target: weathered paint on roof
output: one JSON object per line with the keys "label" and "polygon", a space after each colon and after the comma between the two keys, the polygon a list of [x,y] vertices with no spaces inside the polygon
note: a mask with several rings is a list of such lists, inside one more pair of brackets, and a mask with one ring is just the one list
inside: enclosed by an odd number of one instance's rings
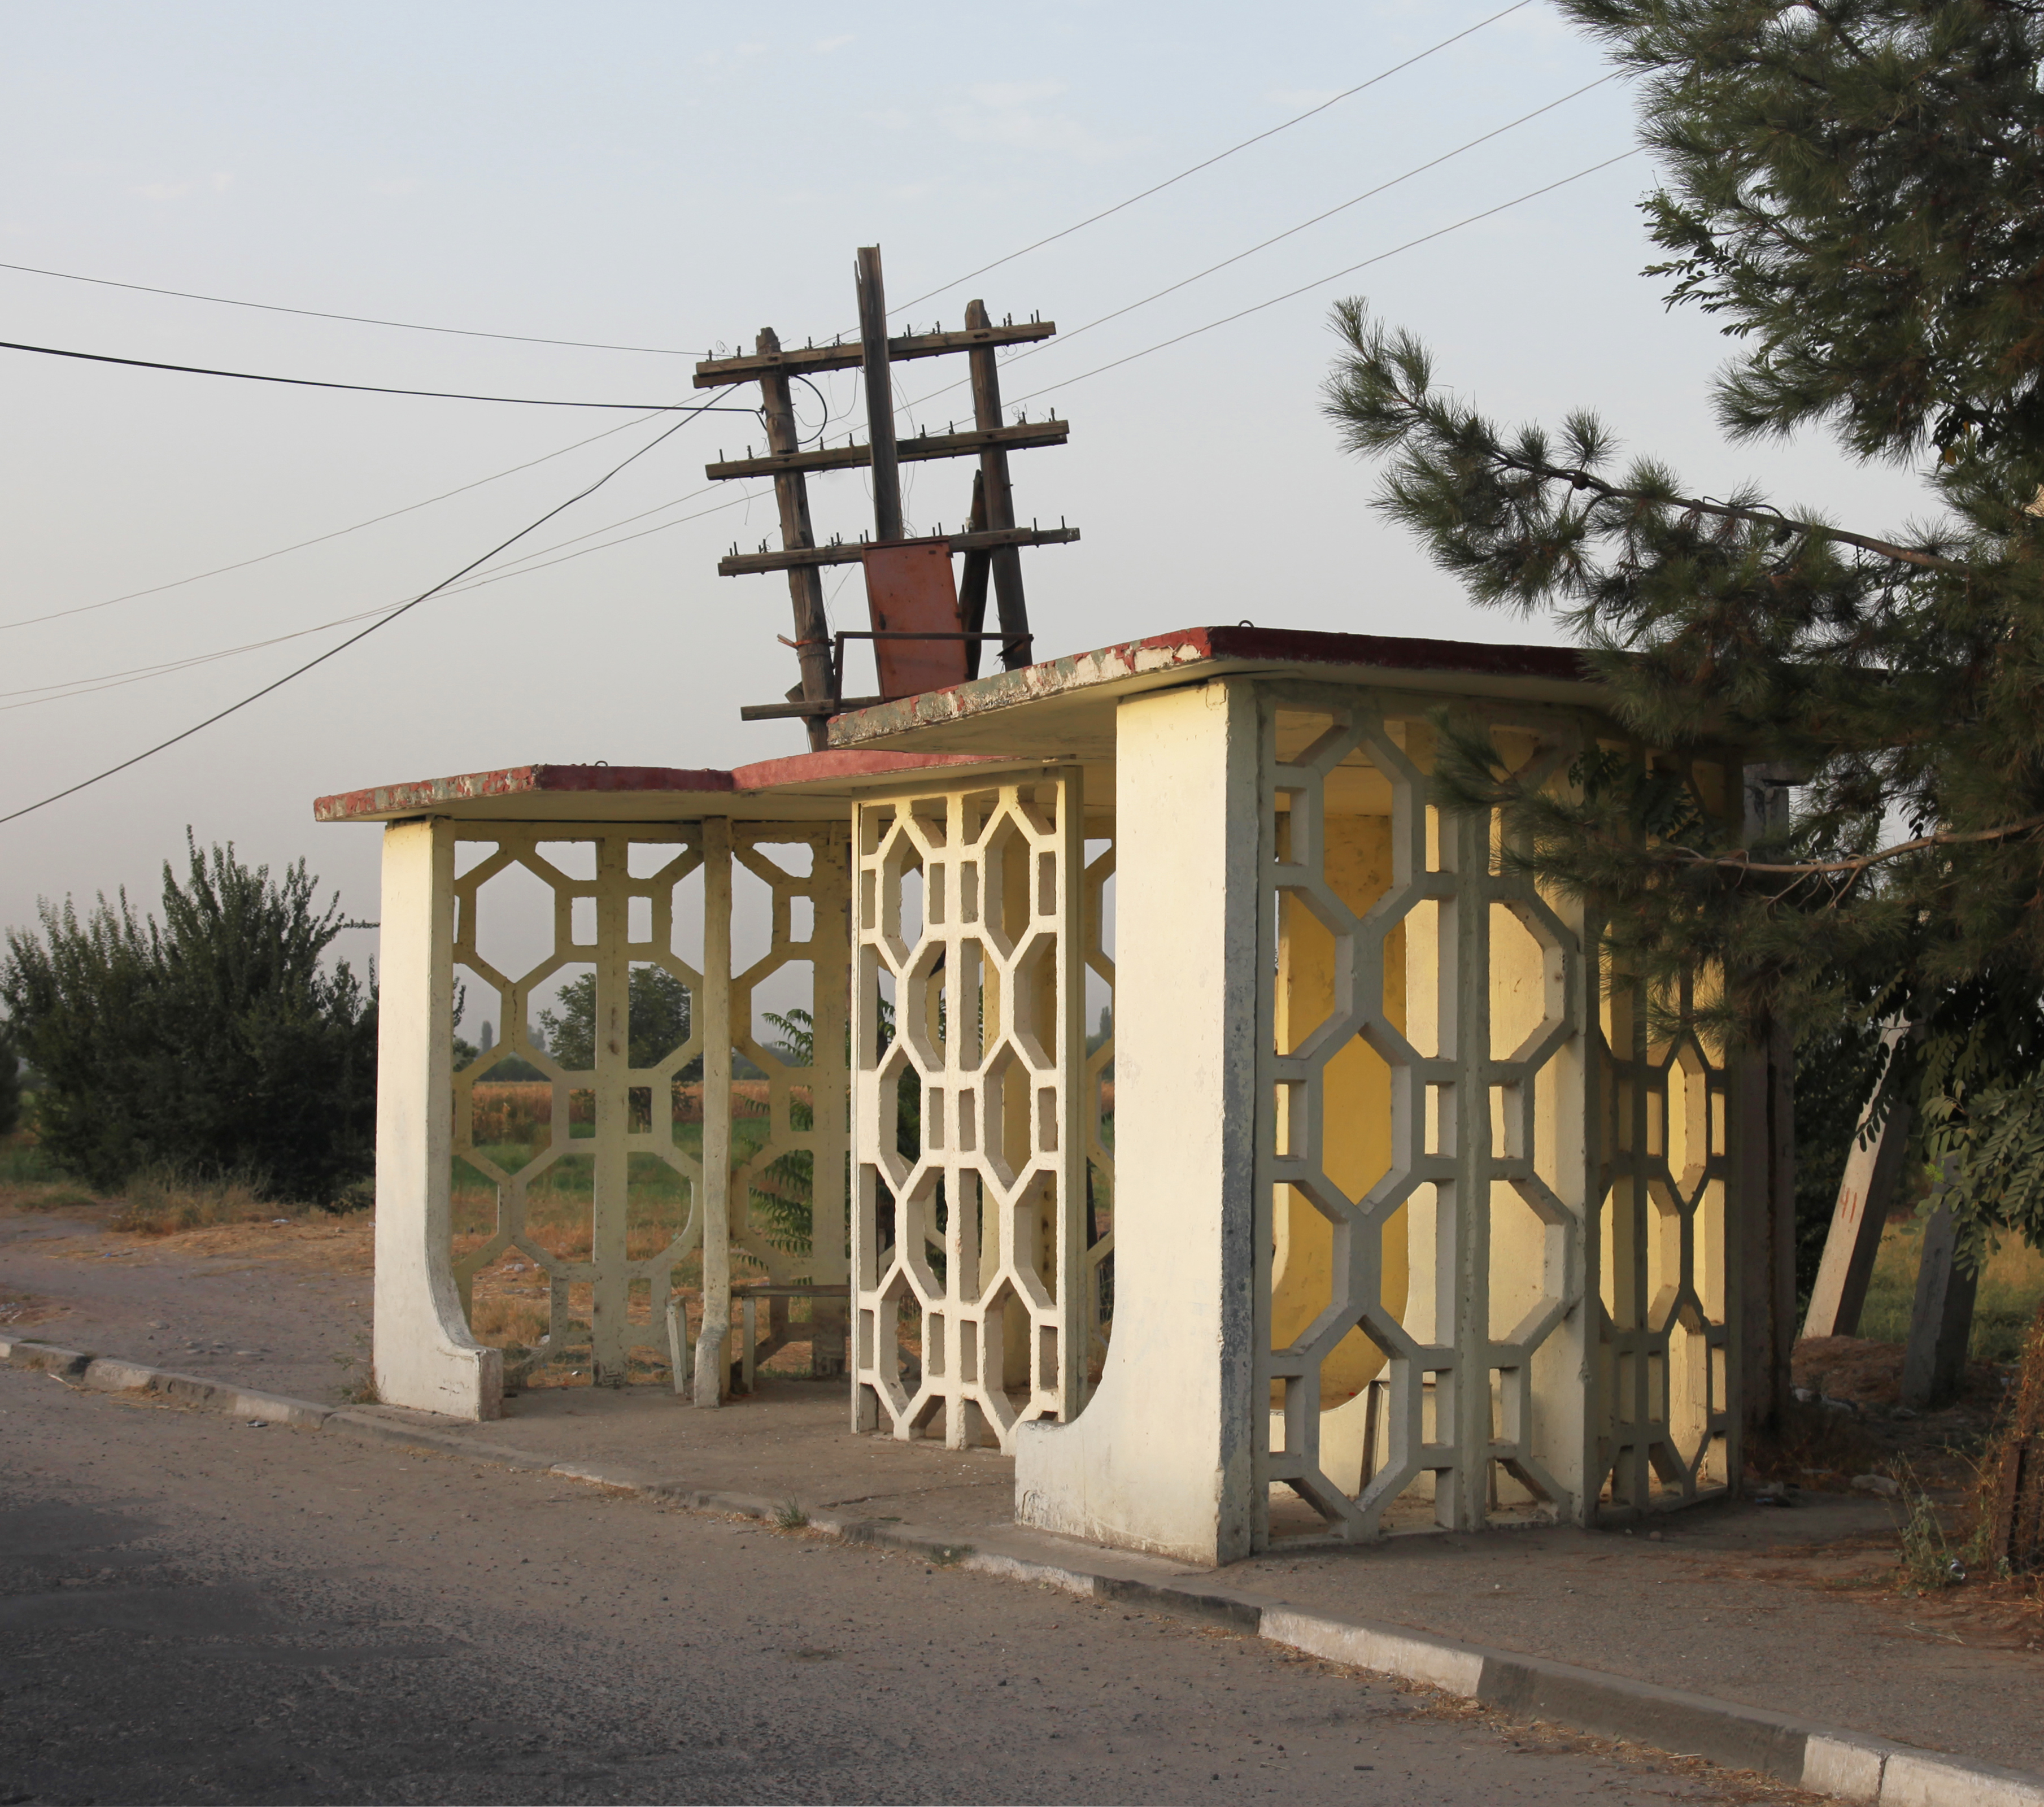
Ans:
{"label": "weathered paint on roof", "polygon": [[[314,817],[323,822],[386,820],[424,813],[512,819],[524,798],[539,816],[559,816],[576,798],[589,800],[576,813],[588,819],[677,820],[705,813],[757,813],[765,798],[778,794],[813,811],[900,772],[982,763],[1028,763],[1038,758],[1112,759],[1113,699],[1133,690],[1238,671],[1316,672],[1393,684],[1427,683],[1584,702],[1597,700],[1599,686],[1576,652],[1565,648],[1220,625],[1191,628],[1032,665],[840,716],[831,722],[831,748],[727,769],[531,764],[340,793],[316,800]],[[886,750],[874,743],[958,724],[957,744],[942,751]],[[1055,705],[1014,723],[963,725],[1033,703]]]}
{"label": "weathered paint on roof", "polygon": [[847,713],[832,720],[832,744],[847,748],[1135,679],[1168,677],[1201,665],[1367,669],[1393,681],[1427,675],[1523,682],[1591,691],[1597,682],[1576,652],[1566,648],[1276,629],[1239,625],[1193,628],[1038,663]]}
{"label": "weathered paint on roof", "polygon": [[539,799],[586,797],[591,800],[589,814],[600,819],[623,802],[640,805],[633,813],[647,814],[645,805],[672,804],[677,814],[705,806],[717,813],[720,801],[777,791],[844,792],[906,771],[982,763],[971,756],[836,748],[755,763],[732,770],[627,766],[532,764],[344,792],[317,798],[313,807],[317,821],[380,821],[422,814],[465,814],[482,806],[521,797]]}

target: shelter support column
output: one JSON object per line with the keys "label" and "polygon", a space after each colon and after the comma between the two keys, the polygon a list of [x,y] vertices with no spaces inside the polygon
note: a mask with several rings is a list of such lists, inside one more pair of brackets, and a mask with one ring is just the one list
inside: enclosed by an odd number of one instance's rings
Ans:
{"label": "shelter support column", "polygon": [[713,818],[703,822],[704,887],[702,1209],[701,1213],[701,1317],[696,1351],[692,1400],[698,1408],[720,1406],[728,1378],[728,1345],[732,1321],[730,1240],[732,1049],[731,996],[732,836],[728,821]]}
{"label": "shelter support column", "polygon": [[1134,698],[1117,709],[1116,1290],[1114,1334],[1094,1399],[1072,1423],[1020,1425],[1016,1439],[1017,1518],[1038,1528],[1201,1563],[1227,1562],[1251,1553],[1254,1456],[1268,1409],[1255,1395],[1258,1269],[1254,1240],[1258,1009],[1258,712],[1251,686],[1238,679]]}
{"label": "shelter support column", "polygon": [[378,974],[379,1027],[373,1347],[373,1374],[381,1402],[482,1421],[501,1413],[501,1353],[478,1343],[467,1330],[450,1261],[451,1223],[454,830],[445,820],[393,822],[384,832]]}

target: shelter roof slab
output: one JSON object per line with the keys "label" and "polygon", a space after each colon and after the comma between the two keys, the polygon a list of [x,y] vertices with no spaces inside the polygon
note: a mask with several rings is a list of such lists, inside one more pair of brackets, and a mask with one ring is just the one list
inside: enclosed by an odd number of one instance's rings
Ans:
{"label": "shelter roof slab", "polygon": [[582,823],[677,821],[720,816],[741,820],[840,820],[854,796],[919,781],[939,771],[1037,764],[1036,760],[833,748],[723,770],[582,764],[529,764],[341,792],[315,799],[313,813],[320,822],[386,821],[426,815],[477,821],[556,821]]}
{"label": "shelter roof slab", "polygon": [[1608,695],[1573,649],[1308,632],[1239,625],[1195,627],[1005,671],[836,717],[830,725],[832,748],[913,749],[918,752],[1110,761],[1114,758],[1114,707],[1130,695],[1239,674],[1293,678],[1354,686],[1435,691],[1550,704],[1605,705]]}

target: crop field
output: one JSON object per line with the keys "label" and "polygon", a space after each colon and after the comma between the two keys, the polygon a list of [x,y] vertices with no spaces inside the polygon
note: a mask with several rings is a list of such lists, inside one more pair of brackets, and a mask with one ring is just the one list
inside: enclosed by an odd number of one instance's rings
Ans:
{"label": "crop field", "polygon": [[[549,1331],[549,1286],[544,1271],[514,1248],[475,1275],[471,1328],[480,1340],[506,1349],[536,1348]],[[509,1173],[524,1167],[551,1144],[553,1094],[544,1082],[478,1083],[471,1095],[472,1137],[477,1152]],[[527,1237],[554,1259],[585,1262],[592,1254],[594,1156],[563,1153],[528,1184]],[[685,1225],[690,1208],[690,1182],[658,1155],[635,1152],[628,1156],[624,1251],[628,1259],[644,1259],[667,1246]],[[482,1247],[497,1228],[498,1187],[486,1174],[457,1155],[453,1162],[451,1199],[454,1251],[458,1258]],[[567,1342],[555,1360],[532,1374],[527,1385],[587,1383],[575,1361],[586,1355],[591,1289],[578,1282],[569,1286]],[[732,1148],[736,1159],[749,1159],[768,1139],[767,1086],[763,1081],[734,1082]],[[703,1137],[701,1086],[677,1084],[672,1101],[674,1143],[679,1151],[700,1160]],[[686,1299],[691,1330],[700,1321],[701,1256],[692,1252],[676,1264],[674,1284]],[[592,1094],[568,1094],[570,1141],[594,1137]],[[628,1315],[659,1341],[649,1289],[644,1283],[633,1286]],[[634,1380],[665,1378],[667,1363],[640,1351],[630,1360]],[[773,1371],[805,1371],[809,1357],[805,1344],[784,1351],[767,1365]],[[763,1278],[763,1267],[741,1251],[733,1251],[733,1278]],[[633,1094],[635,1128],[651,1122],[651,1091]],[[755,1191],[754,1209],[772,1201]],[[807,1104],[805,1090],[796,1088],[797,1102]]]}

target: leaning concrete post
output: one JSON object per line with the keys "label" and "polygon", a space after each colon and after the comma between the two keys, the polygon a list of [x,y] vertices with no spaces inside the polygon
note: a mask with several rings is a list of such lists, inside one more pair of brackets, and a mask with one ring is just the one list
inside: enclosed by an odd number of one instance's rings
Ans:
{"label": "leaning concrete post", "polygon": [[444,820],[392,822],[384,832],[378,978],[379,1025],[373,1347],[374,1378],[381,1401],[478,1421],[499,1416],[501,1400],[501,1352],[478,1344],[467,1330],[451,1271],[451,1136],[453,825]]}
{"label": "leaning concrete post", "polygon": [[732,1051],[731,1013],[732,840],[728,819],[716,817],[703,821],[704,940],[701,1035],[703,1076],[702,1195],[700,1207],[703,1314],[695,1354],[694,1401],[697,1406],[720,1406],[728,1375],[731,1307],[729,1259]]}
{"label": "leaning concrete post", "polygon": [[1912,1105],[1904,1097],[1893,1098],[1879,1128],[1869,1134],[1869,1125],[1892,1082],[1892,1067],[1906,1029],[1898,1026],[1883,1033],[1885,1064],[1882,1081],[1862,1113],[1854,1142],[1847,1156],[1822,1259],[1800,1339],[1856,1335],[1885,1222],[1896,1193],[1913,1122]]}
{"label": "leaning concrete post", "polygon": [[1250,684],[1219,681],[1124,700],[1117,708],[1116,1297],[1113,1336],[1095,1398],[1074,1422],[1020,1425],[1016,1437],[1017,1519],[1040,1528],[1208,1564],[1235,1559],[1251,1551],[1254,1455],[1269,1408],[1254,1396],[1257,1261],[1254,1244],[1258,961],[1271,955],[1258,944],[1258,713]]}
{"label": "leaning concrete post", "polygon": [[1901,1386],[1902,1404],[1918,1410],[1944,1405],[1957,1397],[1962,1382],[1978,1281],[1978,1274],[1962,1271],[1957,1261],[1957,1235],[1950,1204],[1939,1201],[1926,1225]]}

